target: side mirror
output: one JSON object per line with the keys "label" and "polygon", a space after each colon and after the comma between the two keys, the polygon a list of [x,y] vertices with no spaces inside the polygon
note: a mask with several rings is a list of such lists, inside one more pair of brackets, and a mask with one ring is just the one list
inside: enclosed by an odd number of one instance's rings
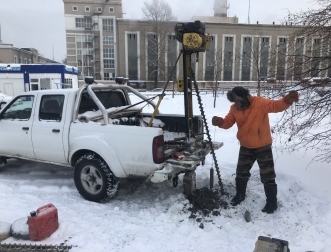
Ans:
{"label": "side mirror", "polygon": [[0,105],[0,110],[1,110],[5,107],[6,103],[7,102],[1,102]]}

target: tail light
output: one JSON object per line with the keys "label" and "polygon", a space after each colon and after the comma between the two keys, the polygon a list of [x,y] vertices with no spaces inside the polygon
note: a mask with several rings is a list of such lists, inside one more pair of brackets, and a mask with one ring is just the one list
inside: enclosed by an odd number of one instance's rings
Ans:
{"label": "tail light", "polygon": [[152,149],[153,153],[153,159],[154,163],[159,164],[164,162],[164,136],[162,135],[158,135],[160,136],[155,137],[154,136]]}

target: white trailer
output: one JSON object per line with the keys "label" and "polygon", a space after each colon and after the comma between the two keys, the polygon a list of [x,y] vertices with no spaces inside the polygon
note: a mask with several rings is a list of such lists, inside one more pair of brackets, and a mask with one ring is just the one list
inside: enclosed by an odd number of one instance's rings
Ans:
{"label": "white trailer", "polygon": [[78,88],[78,68],[62,64],[0,64],[0,92],[6,95],[10,96],[14,96],[20,93],[35,90],[55,89],[70,88]]}

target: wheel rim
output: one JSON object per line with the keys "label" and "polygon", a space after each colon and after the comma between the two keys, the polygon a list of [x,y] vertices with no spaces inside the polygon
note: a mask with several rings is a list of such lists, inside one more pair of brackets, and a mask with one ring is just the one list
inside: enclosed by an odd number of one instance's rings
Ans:
{"label": "wheel rim", "polygon": [[101,173],[100,173],[96,167],[89,165],[83,168],[80,175],[81,182],[84,189],[91,194],[95,195],[99,193],[102,190],[103,186],[103,182]]}

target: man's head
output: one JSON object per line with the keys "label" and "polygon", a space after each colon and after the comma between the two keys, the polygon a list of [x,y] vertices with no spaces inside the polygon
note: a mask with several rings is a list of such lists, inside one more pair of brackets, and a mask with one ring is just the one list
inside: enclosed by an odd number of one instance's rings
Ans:
{"label": "man's head", "polygon": [[248,108],[250,104],[249,99],[249,90],[246,89],[240,86],[236,87],[235,87],[227,93],[227,97],[230,102],[234,102],[237,106],[238,109],[243,109]]}

